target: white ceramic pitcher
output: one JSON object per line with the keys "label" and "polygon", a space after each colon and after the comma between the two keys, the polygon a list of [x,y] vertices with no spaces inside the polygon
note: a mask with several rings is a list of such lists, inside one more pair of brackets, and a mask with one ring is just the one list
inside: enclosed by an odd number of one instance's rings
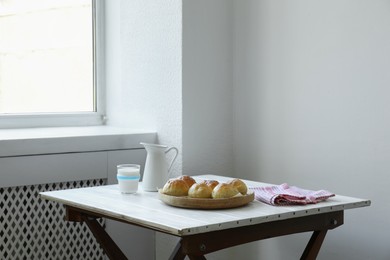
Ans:
{"label": "white ceramic pitcher", "polygon": [[[178,149],[175,147],[169,147],[165,145],[152,144],[144,143],[140,143],[145,147],[147,154],[145,166],[143,175],[142,184],[142,189],[145,191],[156,191],[163,186],[170,177],[169,172],[178,154]],[[175,155],[168,165],[166,154],[171,151],[175,151]]]}

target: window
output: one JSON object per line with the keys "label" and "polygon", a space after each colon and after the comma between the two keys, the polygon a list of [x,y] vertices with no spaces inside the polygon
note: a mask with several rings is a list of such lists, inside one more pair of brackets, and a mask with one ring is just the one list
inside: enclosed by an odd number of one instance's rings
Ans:
{"label": "window", "polygon": [[101,29],[97,21],[102,18],[99,14],[99,1],[93,0],[0,0],[0,127],[23,127],[77,125],[94,125],[102,123],[103,107],[102,100],[102,89],[98,75],[101,68],[96,67],[100,58]]}

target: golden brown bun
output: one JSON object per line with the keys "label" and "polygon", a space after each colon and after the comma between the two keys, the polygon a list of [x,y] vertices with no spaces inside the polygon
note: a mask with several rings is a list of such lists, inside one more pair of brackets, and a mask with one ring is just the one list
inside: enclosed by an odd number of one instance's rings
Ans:
{"label": "golden brown bun", "polygon": [[191,186],[188,192],[188,196],[194,198],[211,198],[212,193],[212,189],[205,183],[204,182],[200,183],[196,183]]}
{"label": "golden brown bun", "polygon": [[173,196],[187,196],[189,188],[187,184],[184,180],[176,179],[170,179],[172,180],[168,180],[166,184],[164,186],[162,192],[165,194]]}
{"label": "golden brown bun", "polygon": [[190,176],[186,175],[183,175],[177,178],[178,179],[185,181],[187,183],[188,187],[190,187],[197,182]]}
{"label": "golden brown bun", "polygon": [[247,187],[246,185],[242,180],[238,179],[234,179],[228,182],[228,184],[230,184],[234,186],[242,195],[246,195],[247,193]]}
{"label": "golden brown bun", "polygon": [[229,198],[233,197],[238,194],[239,194],[238,190],[232,185],[225,183],[220,183],[213,189],[212,194],[212,198]]}
{"label": "golden brown bun", "polygon": [[205,180],[201,183],[204,183],[208,186],[213,190],[219,183],[218,181],[214,180]]}

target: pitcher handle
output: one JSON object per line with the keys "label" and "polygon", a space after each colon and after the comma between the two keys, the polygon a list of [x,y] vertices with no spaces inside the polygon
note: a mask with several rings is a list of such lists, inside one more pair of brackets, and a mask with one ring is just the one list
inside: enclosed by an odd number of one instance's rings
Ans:
{"label": "pitcher handle", "polygon": [[[177,148],[175,147],[172,147],[168,148],[166,151],[165,149],[165,153],[166,155],[169,151],[174,150],[176,152],[175,155],[171,161],[168,168],[168,173],[169,173],[172,166],[174,162],[177,157],[179,152]],[[169,175],[170,177],[170,174]]]}

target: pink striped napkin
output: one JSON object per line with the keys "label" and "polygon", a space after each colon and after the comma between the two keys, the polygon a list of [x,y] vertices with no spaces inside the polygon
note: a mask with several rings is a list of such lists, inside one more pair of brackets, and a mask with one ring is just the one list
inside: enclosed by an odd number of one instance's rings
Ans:
{"label": "pink striped napkin", "polygon": [[272,186],[249,188],[254,191],[256,199],[271,205],[299,205],[314,204],[327,199],[331,197],[335,196],[335,194],[325,190],[321,190],[315,191],[303,189],[295,186],[290,186],[286,183],[283,184]]}

